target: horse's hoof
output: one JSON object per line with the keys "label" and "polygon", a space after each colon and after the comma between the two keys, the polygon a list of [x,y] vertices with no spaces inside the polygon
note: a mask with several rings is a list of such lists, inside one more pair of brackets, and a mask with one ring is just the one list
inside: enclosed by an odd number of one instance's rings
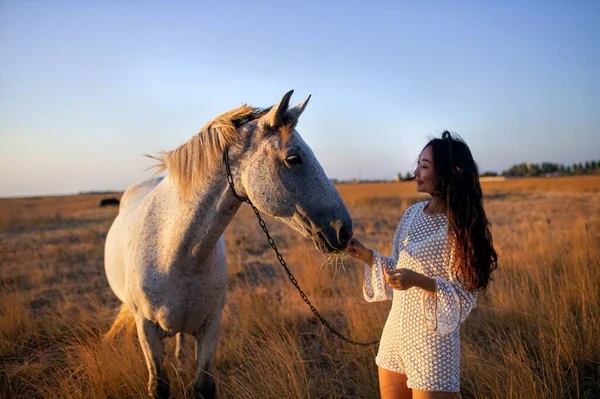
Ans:
{"label": "horse's hoof", "polygon": [[150,386],[149,389],[149,397],[153,399],[169,399],[170,397],[170,387],[168,383],[168,382],[163,381],[159,381],[159,383],[155,386]]}
{"label": "horse's hoof", "polygon": [[196,399],[216,399],[216,387],[214,381],[211,381],[211,383],[205,384],[205,386],[201,388],[195,388],[195,395]]}

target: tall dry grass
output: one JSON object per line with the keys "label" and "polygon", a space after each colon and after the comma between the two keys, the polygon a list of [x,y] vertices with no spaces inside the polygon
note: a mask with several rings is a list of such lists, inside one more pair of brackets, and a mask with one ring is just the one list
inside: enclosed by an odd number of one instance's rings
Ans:
{"label": "tall dry grass", "polygon": [[[600,263],[600,180],[562,178],[555,191],[544,178],[532,189],[532,181],[511,181],[499,188],[486,186],[487,206],[501,263],[489,291],[481,297],[478,307],[462,326],[462,397],[489,398],[592,398],[600,396]],[[124,334],[108,345],[100,340],[115,316],[118,304],[107,285],[103,272],[103,246],[105,234],[117,210],[97,208],[99,197],[77,196],[73,197],[18,200],[0,200],[1,229],[0,240],[0,396],[23,398],[130,398],[145,396],[147,371],[135,335]],[[216,362],[216,375],[220,396],[236,398],[298,398],[302,397],[377,398],[376,348],[354,347],[339,341],[319,324],[281,270],[250,210],[244,206],[226,232],[229,268],[228,294]],[[348,258],[325,260],[310,243],[271,218],[266,218],[277,244],[305,292],[329,322],[353,339],[367,341],[379,338],[391,303],[368,304],[361,299],[362,266]],[[357,237],[385,253],[391,252],[391,238],[403,210],[423,197],[415,195],[412,184],[343,185],[339,188],[352,213]],[[183,370],[174,367],[173,340],[168,339],[166,364],[174,397],[191,397],[194,374],[192,339],[186,340]]]}

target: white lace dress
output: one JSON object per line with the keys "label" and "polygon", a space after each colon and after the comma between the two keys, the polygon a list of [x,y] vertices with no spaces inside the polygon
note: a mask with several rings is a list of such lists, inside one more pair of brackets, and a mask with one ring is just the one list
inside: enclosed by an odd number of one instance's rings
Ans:
{"label": "white lace dress", "polygon": [[[406,375],[408,387],[420,390],[458,392],[460,388],[460,339],[459,326],[477,304],[477,293],[464,290],[460,283],[451,275],[449,269],[454,253],[447,254],[448,235],[446,215],[427,215],[422,211],[427,202],[421,202],[407,209],[395,233],[392,257],[386,257],[374,250],[374,267],[365,264],[364,297],[368,302],[392,300],[392,306],[382,334],[376,364],[383,368]],[[385,282],[384,269],[407,268],[436,279],[436,296],[431,296],[417,286],[405,291],[391,289]]]}

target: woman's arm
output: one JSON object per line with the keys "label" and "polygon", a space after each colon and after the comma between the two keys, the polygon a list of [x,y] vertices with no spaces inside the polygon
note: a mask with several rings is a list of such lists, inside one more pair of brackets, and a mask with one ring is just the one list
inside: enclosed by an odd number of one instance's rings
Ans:
{"label": "woman's arm", "polygon": [[371,266],[373,265],[374,259],[374,254],[372,250],[367,248],[357,239],[353,237],[350,241],[346,250],[349,255],[364,262]]}
{"label": "woman's arm", "polygon": [[351,239],[347,249],[348,254],[362,261],[365,269],[365,277],[363,287],[364,299],[370,302],[392,299],[393,292],[390,286],[386,282],[386,274],[396,268],[399,254],[400,240],[402,233],[407,226],[411,209],[410,207],[405,213],[398,226],[394,235],[391,257],[384,256],[379,252],[367,248],[355,238]]}
{"label": "woman's arm", "polygon": [[421,288],[426,293],[434,297],[436,293],[436,283],[435,279],[430,278],[424,275],[409,269],[401,268],[393,270],[386,274],[386,282],[393,288],[399,290],[406,290],[415,287]]}
{"label": "woman's arm", "polygon": [[462,284],[450,268],[454,258],[455,253],[454,246],[453,248],[447,256],[451,256],[447,263],[449,268],[448,273],[449,277],[446,279],[439,276],[434,276],[435,290],[435,296],[423,294],[423,309],[426,323],[429,329],[443,335],[453,332],[468,316],[473,309],[477,307],[478,294],[478,290],[468,291]]}
{"label": "woman's arm", "polygon": [[371,302],[391,300],[393,293],[389,286],[386,285],[385,276],[386,272],[394,268],[397,262],[397,258],[383,256],[379,252],[368,249],[356,239],[352,238],[347,250],[350,255],[362,261],[364,265],[365,272],[363,286],[363,294],[366,301]]}

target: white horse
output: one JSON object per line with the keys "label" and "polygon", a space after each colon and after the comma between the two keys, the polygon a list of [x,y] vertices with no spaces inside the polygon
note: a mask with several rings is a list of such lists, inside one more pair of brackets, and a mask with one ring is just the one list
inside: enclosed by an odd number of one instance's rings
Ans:
{"label": "white horse", "polygon": [[310,237],[321,252],[331,252],[345,249],[352,234],[352,221],[346,206],[307,144],[302,140],[295,127],[310,98],[288,110],[292,90],[273,107],[261,109],[244,105],[223,114],[206,124],[198,134],[176,149],[157,156],[159,173],[168,169],[169,176],[145,181],[129,187],[122,197],[119,213],[108,232],[105,249],[105,270],[110,287],[123,303],[118,316],[106,337],[110,339],[130,321],[134,320],[149,372],[148,388],[150,397],[169,397],[169,383],[163,364],[163,338],[177,334],[176,357],[180,355],[182,332],[193,335],[196,342],[197,378],[193,387],[198,397],[215,398],[214,361],[226,291],[227,270],[223,232],[241,205],[228,185],[223,156],[227,149],[237,195],[251,200],[258,209],[283,221],[306,237]]}

